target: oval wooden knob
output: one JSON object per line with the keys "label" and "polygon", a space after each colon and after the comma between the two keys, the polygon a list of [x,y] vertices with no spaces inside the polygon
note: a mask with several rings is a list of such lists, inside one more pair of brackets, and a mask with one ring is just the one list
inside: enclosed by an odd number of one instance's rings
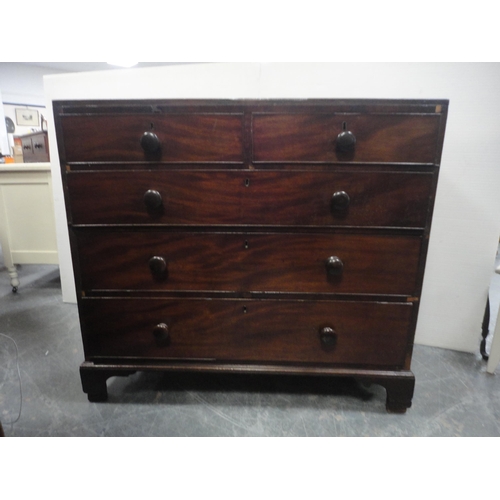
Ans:
{"label": "oval wooden knob", "polygon": [[356,144],[356,137],[352,132],[345,130],[338,134],[336,142],[336,147],[338,151],[343,152],[349,152],[353,151]]}
{"label": "oval wooden knob", "polygon": [[150,154],[158,152],[160,149],[160,143],[159,139],[157,135],[150,131],[145,131],[140,141],[141,146],[145,152]]}
{"label": "oval wooden knob", "polygon": [[350,198],[348,194],[344,191],[336,191],[332,196],[331,200],[331,204],[332,210],[337,211],[345,211],[349,206],[350,202]]}
{"label": "oval wooden knob", "polygon": [[164,258],[159,256],[153,256],[149,261],[149,267],[154,276],[159,277],[160,277],[164,276],[167,270],[167,264]]}
{"label": "oval wooden knob", "polygon": [[160,193],[158,191],[149,189],[151,190],[146,191],[143,197],[144,202],[148,210],[156,210],[162,206],[162,197]]}
{"label": "oval wooden knob", "polygon": [[154,337],[157,341],[166,342],[170,340],[170,336],[169,329],[168,325],[164,323],[160,323],[154,327],[152,332]]}
{"label": "oval wooden knob", "polygon": [[326,264],[326,268],[329,275],[334,276],[338,276],[342,274],[344,265],[343,264],[342,260],[336,256],[331,256],[327,259]]}
{"label": "oval wooden knob", "polygon": [[325,347],[330,347],[330,348],[335,346],[337,341],[337,334],[333,328],[329,327],[323,327],[320,331],[320,339],[322,343]]}

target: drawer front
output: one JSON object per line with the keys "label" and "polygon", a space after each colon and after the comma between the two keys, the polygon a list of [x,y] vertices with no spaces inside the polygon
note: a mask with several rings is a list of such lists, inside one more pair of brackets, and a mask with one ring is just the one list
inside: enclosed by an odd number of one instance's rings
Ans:
{"label": "drawer front", "polygon": [[83,335],[87,360],[102,357],[119,357],[173,359],[203,359],[217,361],[277,362],[294,362],[395,367],[404,364],[412,309],[411,304],[325,301],[232,300],[120,299],[83,299],[81,306]]}
{"label": "drawer front", "polygon": [[[319,162],[341,162],[345,161],[364,162],[419,163],[435,163],[439,161],[437,140],[440,120],[439,115],[397,114],[299,114],[263,114],[253,114],[254,161],[259,162],[287,161],[294,162],[310,161]],[[342,132],[352,132],[356,140],[353,150],[340,151],[338,137]]]}
{"label": "drawer front", "polygon": [[[185,225],[364,226],[423,228],[426,223],[428,201],[433,185],[433,175],[428,173],[339,172],[233,171],[135,171],[71,172],[66,176],[73,224],[140,224]],[[152,198],[145,193],[156,192]]]}
{"label": "drawer front", "polygon": [[75,231],[79,252],[80,270],[83,290],[133,290],[258,292],[262,291],[312,293],[359,293],[412,295],[415,291],[421,239],[416,236],[386,236],[310,234],[266,234],[238,233],[228,234],[198,233],[108,232],[106,231]]}
{"label": "drawer front", "polygon": [[131,299],[84,299],[81,306],[83,334],[87,360],[102,357],[118,357],[176,359],[203,359],[216,361],[291,362],[378,366],[401,366],[404,362],[411,320],[412,308],[411,304],[325,301],[310,302],[296,301],[223,300]]}
{"label": "drawer front", "polygon": [[[242,115],[234,114],[183,114],[161,115],[138,114],[136,115],[125,115],[65,116],[61,117],[62,131],[65,154],[61,161],[70,162],[160,161],[165,162],[212,162],[216,161],[241,162],[243,153],[242,138]],[[159,142],[159,149],[154,152],[146,152],[141,145],[141,140],[146,132],[155,134]]]}

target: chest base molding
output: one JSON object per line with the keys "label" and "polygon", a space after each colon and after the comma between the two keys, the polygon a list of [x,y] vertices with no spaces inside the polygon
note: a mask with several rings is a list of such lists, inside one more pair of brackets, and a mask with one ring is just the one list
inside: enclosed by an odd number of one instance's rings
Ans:
{"label": "chest base molding", "polygon": [[86,361],[80,365],[80,372],[83,390],[91,402],[103,402],[108,400],[107,382],[108,378],[116,376],[129,376],[138,371],[158,371],[171,373],[173,377],[177,373],[219,373],[244,374],[295,376],[299,377],[316,376],[352,378],[364,384],[375,384],[384,387],[386,391],[386,410],[390,413],[405,413],[407,409],[411,407],[415,383],[415,377],[411,371],[360,370],[356,369],[321,367],[315,366],[244,364],[233,364],[197,363],[193,362],[185,363],[176,362],[156,364],[148,362],[141,363],[137,362],[127,364],[122,361],[117,364],[110,363],[106,364],[96,363]]}

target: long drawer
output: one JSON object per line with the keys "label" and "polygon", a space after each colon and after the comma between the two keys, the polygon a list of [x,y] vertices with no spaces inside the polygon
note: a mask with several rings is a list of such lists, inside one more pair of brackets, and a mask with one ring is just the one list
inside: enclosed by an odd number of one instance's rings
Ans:
{"label": "long drawer", "polygon": [[200,359],[224,361],[321,363],[339,365],[358,365],[380,367],[399,367],[404,363],[412,310],[412,304],[366,302],[265,300],[149,299],[83,299],[81,305],[83,337],[87,359],[115,357],[158,359]]}
{"label": "long drawer", "polygon": [[[129,161],[139,161],[156,160],[168,162],[209,162],[218,161],[241,162],[243,158],[242,121],[242,114],[202,113],[198,114],[142,114],[92,115],[70,115],[61,117],[64,152],[61,159],[66,162]],[[149,148],[145,150],[140,144],[145,134],[154,134],[158,140],[158,150],[150,151],[155,142],[149,141]]]}
{"label": "long drawer", "polygon": [[264,291],[312,293],[358,293],[411,295],[415,293],[421,237],[408,235],[302,234],[282,233],[271,234],[239,233],[166,233],[142,231],[108,231],[83,229],[73,232],[78,250],[82,290],[134,290],[259,292]]}
{"label": "long drawer", "polygon": [[426,224],[428,201],[433,186],[433,175],[429,173],[374,172],[250,171],[189,171],[160,169],[151,171],[111,171],[69,172],[67,178],[72,224],[148,224],[171,225],[254,225],[317,226],[368,226],[422,228]]}
{"label": "long drawer", "polygon": [[[438,159],[439,149],[437,141],[440,119],[440,114],[410,114],[314,113],[287,113],[254,113],[252,127],[253,137],[253,158],[255,162],[294,161],[341,162],[346,161],[364,162],[417,163],[435,163]],[[355,142],[349,148],[349,142],[341,149],[338,135],[350,133]]]}

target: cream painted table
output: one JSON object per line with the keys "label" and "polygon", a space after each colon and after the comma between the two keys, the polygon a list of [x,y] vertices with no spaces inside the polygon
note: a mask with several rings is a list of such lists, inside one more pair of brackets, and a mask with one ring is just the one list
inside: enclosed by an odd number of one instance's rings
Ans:
{"label": "cream painted table", "polygon": [[2,248],[4,263],[9,273],[13,291],[16,292],[20,284],[17,271],[16,264],[58,264],[58,259],[50,163],[33,163],[25,164],[16,163],[12,164],[0,164],[0,244]]}

